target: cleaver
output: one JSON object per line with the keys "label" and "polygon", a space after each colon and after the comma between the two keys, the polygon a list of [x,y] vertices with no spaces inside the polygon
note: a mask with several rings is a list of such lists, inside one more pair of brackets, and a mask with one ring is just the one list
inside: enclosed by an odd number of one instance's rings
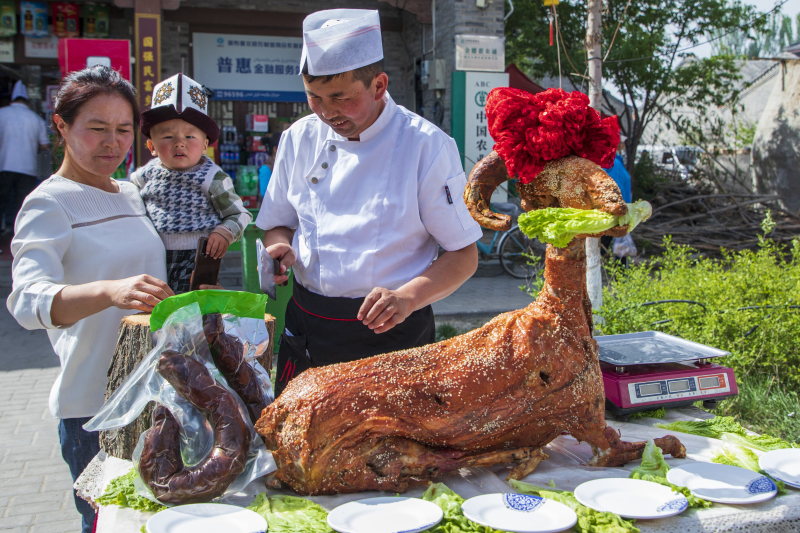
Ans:
{"label": "cleaver", "polygon": [[[276,285],[274,279],[275,272],[279,271],[280,267],[279,261],[271,257],[266,250],[261,240],[256,240],[257,252],[257,268],[259,279],[260,288],[271,300],[276,300]],[[281,286],[286,286],[288,281],[281,284]]]}

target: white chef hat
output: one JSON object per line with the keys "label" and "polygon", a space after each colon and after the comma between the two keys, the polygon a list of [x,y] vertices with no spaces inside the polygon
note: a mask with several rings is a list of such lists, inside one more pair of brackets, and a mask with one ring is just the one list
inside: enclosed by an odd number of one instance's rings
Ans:
{"label": "white chef hat", "polygon": [[20,79],[15,84],[13,88],[12,95],[12,99],[11,97],[12,102],[18,98],[23,98],[27,100],[29,99],[28,93],[26,87]]}
{"label": "white chef hat", "polygon": [[372,64],[384,58],[383,54],[379,15],[377,10],[346,9],[334,9],[315,12],[305,18],[303,24],[303,46],[300,67],[300,73],[307,64],[307,73],[314,76],[338,74]]}

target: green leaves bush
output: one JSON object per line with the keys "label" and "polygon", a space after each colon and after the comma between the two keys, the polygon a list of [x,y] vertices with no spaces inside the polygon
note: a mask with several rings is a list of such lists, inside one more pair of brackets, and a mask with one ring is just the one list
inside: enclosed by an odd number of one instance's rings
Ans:
{"label": "green leaves bush", "polygon": [[[604,305],[598,312],[606,321],[600,328],[602,335],[657,330],[732,352],[718,362],[733,368],[740,382],[751,375],[774,376],[775,385],[787,390],[800,391],[800,310],[789,307],[800,305],[800,240],[795,239],[789,248],[762,237],[757,251],[724,252],[721,260],[702,257],[691,247],[673,244],[665,237],[665,252],[657,260],[629,268],[614,263],[609,268],[610,282],[604,290]],[[675,303],[641,306],[647,302],[669,299],[691,300],[703,304]]]}

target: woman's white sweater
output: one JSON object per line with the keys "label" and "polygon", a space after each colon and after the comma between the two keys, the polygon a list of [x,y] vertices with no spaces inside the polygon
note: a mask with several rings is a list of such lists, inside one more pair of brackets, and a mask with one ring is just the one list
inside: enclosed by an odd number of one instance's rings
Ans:
{"label": "woman's white sweater", "polygon": [[51,391],[49,404],[51,412],[56,418],[75,418],[93,416],[102,407],[107,381],[107,371],[115,348],[121,318],[137,311],[110,308],[67,326],[57,327],[52,324],[50,312],[54,297],[67,285],[76,285],[102,280],[118,280],[146,273],[162,280],[166,280],[166,255],[162,241],[149,219],[136,187],[128,182],[119,182],[120,193],[111,193],[55,175],[42,183],[25,200],[16,220],[15,235],[10,247],[13,255],[13,291],[7,299],[7,309],[25,329],[46,329],[54,350],[61,362],[61,371]]}

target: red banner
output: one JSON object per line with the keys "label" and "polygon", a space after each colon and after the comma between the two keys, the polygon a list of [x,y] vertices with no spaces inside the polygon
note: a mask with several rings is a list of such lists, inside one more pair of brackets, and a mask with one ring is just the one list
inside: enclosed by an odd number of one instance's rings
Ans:
{"label": "red banner", "polygon": [[[150,108],[153,88],[161,80],[160,41],[160,25],[161,19],[159,14],[136,13],[135,18],[136,88],[142,112]],[[150,153],[146,146],[146,139],[137,132],[137,165],[141,166],[152,158]]]}

